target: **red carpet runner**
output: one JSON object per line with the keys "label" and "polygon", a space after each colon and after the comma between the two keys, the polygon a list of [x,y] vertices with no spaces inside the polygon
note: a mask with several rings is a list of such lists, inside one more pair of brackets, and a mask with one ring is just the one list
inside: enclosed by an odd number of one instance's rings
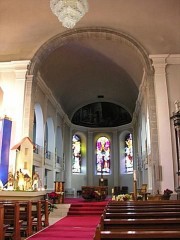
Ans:
{"label": "red carpet runner", "polygon": [[100,216],[102,213],[104,209],[106,204],[108,203],[104,201],[102,202],[82,202],[72,203],[68,213],[69,217],[71,215],[85,215],[83,216],[92,215],[96,215]]}
{"label": "red carpet runner", "polygon": [[70,212],[69,210],[68,216],[60,220],[53,225],[34,235],[27,239],[32,240],[51,240],[56,239],[67,240],[71,239],[76,240],[92,240],[95,232],[96,227],[99,222],[102,212],[108,201],[98,202],[87,202],[80,198],[78,199],[65,199],[65,203],[71,203]]}

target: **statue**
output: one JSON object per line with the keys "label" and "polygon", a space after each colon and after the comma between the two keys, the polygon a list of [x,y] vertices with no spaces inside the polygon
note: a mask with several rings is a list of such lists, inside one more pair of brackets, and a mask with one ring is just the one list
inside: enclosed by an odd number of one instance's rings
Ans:
{"label": "statue", "polygon": [[32,189],[35,190],[37,190],[40,186],[41,188],[41,182],[38,172],[37,171],[33,174],[32,183]]}
{"label": "statue", "polygon": [[24,175],[21,170],[21,168],[19,172],[18,170],[18,186],[19,190],[24,190]]}
{"label": "statue", "polygon": [[14,177],[11,171],[10,173],[9,171],[8,176],[7,189],[9,190],[13,190],[14,188]]}

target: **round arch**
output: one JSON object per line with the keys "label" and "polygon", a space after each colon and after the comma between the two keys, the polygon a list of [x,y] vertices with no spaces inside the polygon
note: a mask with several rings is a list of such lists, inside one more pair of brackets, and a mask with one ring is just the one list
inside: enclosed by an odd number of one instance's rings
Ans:
{"label": "round arch", "polygon": [[118,42],[123,43],[129,46],[136,52],[139,57],[140,62],[142,63],[145,70],[149,73],[153,72],[152,64],[151,63],[147,53],[143,46],[137,41],[132,37],[125,33],[116,30],[103,27],[90,27],[88,28],[79,28],[67,31],[63,33],[57,35],[50,39],[41,46],[37,51],[31,61],[31,63],[28,69],[29,70],[29,74],[31,74],[35,75],[45,59],[54,51],[61,46],[64,45],[73,40],[82,39],[94,38],[95,39],[106,39],[116,41],[120,41]]}
{"label": "round arch", "polygon": [[34,117],[35,121],[34,123],[36,127],[35,127],[34,131],[33,136],[35,143],[39,145],[40,146],[44,146],[44,122],[42,109],[39,103],[36,103],[34,107]]}

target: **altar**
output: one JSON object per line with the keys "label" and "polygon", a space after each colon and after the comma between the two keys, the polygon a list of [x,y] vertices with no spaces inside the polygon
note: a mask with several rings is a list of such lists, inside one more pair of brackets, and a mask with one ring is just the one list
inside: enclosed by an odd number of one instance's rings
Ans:
{"label": "altar", "polygon": [[13,191],[3,190],[1,191],[0,192],[0,200],[19,200],[17,201],[22,200],[41,200],[45,199],[46,195],[46,191]]}
{"label": "altar", "polygon": [[86,200],[105,200],[108,194],[108,187],[106,186],[82,186],[82,197]]}

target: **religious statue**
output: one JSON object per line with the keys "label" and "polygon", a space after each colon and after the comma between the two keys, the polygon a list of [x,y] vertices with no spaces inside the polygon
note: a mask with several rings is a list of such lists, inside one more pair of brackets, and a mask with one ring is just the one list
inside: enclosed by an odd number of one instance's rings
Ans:
{"label": "religious statue", "polygon": [[18,180],[18,186],[19,190],[24,190],[24,175],[21,169],[18,171],[17,170]]}
{"label": "religious statue", "polygon": [[8,176],[7,189],[9,190],[13,190],[14,188],[14,177],[11,171],[10,173],[9,171]]}
{"label": "religious statue", "polygon": [[32,183],[32,189],[35,190],[37,190],[40,186],[41,188],[41,182],[38,172],[37,171],[33,174]]}

